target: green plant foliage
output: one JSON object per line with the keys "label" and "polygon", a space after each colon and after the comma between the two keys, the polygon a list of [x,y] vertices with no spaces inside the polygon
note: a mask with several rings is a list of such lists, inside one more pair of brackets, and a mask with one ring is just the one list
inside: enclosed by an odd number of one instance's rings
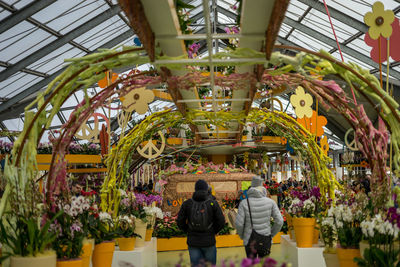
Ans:
{"label": "green plant foliage", "polygon": [[0,228],[1,232],[0,237],[0,243],[10,248],[12,252],[3,252],[3,256],[0,258],[0,262],[13,255],[26,257],[27,256],[36,256],[45,252],[56,239],[56,233],[49,231],[50,225],[64,213],[60,210],[52,219],[45,222],[43,226],[40,226],[36,218],[27,218],[20,216],[15,217],[10,214],[5,214],[0,222]]}
{"label": "green plant foliage", "polygon": [[364,252],[364,258],[355,258],[354,261],[361,267],[400,267],[399,255],[400,251],[398,250],[393,250],[385,252],[385,251],[378,247],[374,247],[368,248],[366,248]]}

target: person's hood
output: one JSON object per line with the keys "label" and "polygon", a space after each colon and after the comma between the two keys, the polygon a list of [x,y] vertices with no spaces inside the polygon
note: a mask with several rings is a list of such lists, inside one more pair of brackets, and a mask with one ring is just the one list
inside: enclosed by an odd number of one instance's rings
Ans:
{"label": "person's hood", "polygon": [[195,191],[192,196],[193,200],[198,201],[205,201],[209,196],[209,195],[208,191],[204,190],[197,190],[199,191]]}
{"label": "person's hood", "polygon": [[259,189],[257,188],[250,188],[247,192],[247,196],[250,198],[259,198],[266,197],[266,189],[263,187]]}

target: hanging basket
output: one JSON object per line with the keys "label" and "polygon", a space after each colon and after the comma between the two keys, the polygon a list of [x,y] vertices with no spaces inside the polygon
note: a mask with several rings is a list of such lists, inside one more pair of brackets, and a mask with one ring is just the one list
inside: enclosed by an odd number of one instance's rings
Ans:
{"label": "hanging basket", "polygon": [[117,240],[120,252],[121,251],[133,251],[135,247],[135,243],[136,239],[135,237],[132,237],[128,238],[117,238]]}
{"label": "hanging basket", "polygon": [[339,262],[341,267],[356,267],[358,266],[356,262],[354,262],[354,258],[356,257],[361,258],[360,249],[346,248],[348,249],[342,248],[337,248],[337,254]]}
{"label": "hanging basket", "polygon": [[108,241],[97,244],[96,243],[95,248],[92,257],[92,266],[95,267],[111,267],[112,265],[113,255],[115,248],[115,242],[113,241]]}
{"label": "hanging basket", "polygon": [[297,247],[301,248],[305,248],[312,247],[313,243],[314,232],[315,222],[315,218],[293,218],[293,222],[295,233],[297,245]]}

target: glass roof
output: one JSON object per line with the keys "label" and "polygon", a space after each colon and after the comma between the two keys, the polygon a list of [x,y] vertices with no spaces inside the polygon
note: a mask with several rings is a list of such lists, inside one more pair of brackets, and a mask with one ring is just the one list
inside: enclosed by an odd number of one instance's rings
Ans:
{"label": "glass roof", "polygon": [[[132,45],[134,35],[125,16],[117,4],[117,0],[79,0],[59,1],[44,0],[40,1],[26,0],[0,0],[0,120],[8,130],[21,131],[23,126],[23,115],[9,111],[7,101],[14,106],[24,107],[27,97],[31,98],[57,75],[64,66],[64,59],[78,57],[94,52],[99,48],[111,48],[121,44]],[[335,57],[340,59],[329,21],[323,6],[323,0],[291,0],[278,36],[278,42],[284,44],[293,44],[316,51],[323,49],[327,50]],[[370,10],[375,1],[365,0],[326,0],[338,39],[341,44],[345,61],[353,61],[365,68],[377,72],[376,66],[368,61],[371,48],[364,43],[364,35],[366,28],[363,22],[363,15]],[[210,0],[210,11],[218,18],[215,27],[220,31],[224,31],[225,27],[236,25],[238,0]],[[83,98],[82,92],[77,92],[74,96],[67,100],[52,123],[52,129],[59,128],[69,117],[73,109]],[[204,32],[205,23],[203,13],[202,0],[182,0],[196,7],[189,12],[193,32]],[[383,0],[386,9],[394,10],[396,17],[400,18],[400,4],[393,0]],[[171,102],[156,100],[150,106],[151,112],[175,105]],[[397,82],[400,78],[400,63],[391,61],[391,77]],[[200,51],[202,56],[209,55],[205,44]],[[102,108],[97,111],[108,116],[108,109]],[[11,21],[15,22],[9,27],[3,28],[6,23]],[[219,46],[223,49],[227,45],[219,40]],[[94,85],[92,89],[94,93],[101,89]],[[115,119],[117,112],[113,110],[110,116]],[[287,112],[293,113],[292,107],[288,105]],[[150,66],[138,66],[142,69],[148,69]],[[35,14],[29,14],[28,10],[35,10]],[[287,106],[287,100],[281,98],[282,102]],[[135,116],[135,120],[139,120],[142,116]],[[29,92],[24,96],[20,92]],[[13,65],[19,67],[11,69]]]}

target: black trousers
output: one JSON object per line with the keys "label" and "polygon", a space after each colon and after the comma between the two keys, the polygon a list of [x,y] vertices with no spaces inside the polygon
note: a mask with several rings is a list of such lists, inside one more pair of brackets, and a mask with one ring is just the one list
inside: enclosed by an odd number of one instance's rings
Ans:
{"label": "black trousers", "polygon": [[259,257],[257,258],[262,258],[269,255],[270,253],[272,242],[272,237],[270,236],[268,236],[266,241],[267,241],[265,246],[263,249],[257,250],[254,245],[255,244],[250,242],[252,241],[249,241],[245,248],[247,258],[254,258]]}

